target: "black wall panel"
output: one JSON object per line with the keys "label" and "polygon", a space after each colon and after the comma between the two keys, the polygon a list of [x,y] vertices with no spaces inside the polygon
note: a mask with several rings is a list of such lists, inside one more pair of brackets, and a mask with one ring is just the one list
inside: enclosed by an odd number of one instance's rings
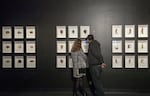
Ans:
{"label": "black wall panel", "polygon": [[91,25],[91,33],[93,33],[98,41],[100,41],[102,49],[102,53],[104,57],[104,60],[108,67],[104,70],[102,75],[103,79],[103,85],[105,89],[130,89],[135,90],[146,89],[150,89],[150,69],[112,69],[111,66],[111,24],[120,24],[124,26],[126,24],[132,24],[136,25],[141,24],[150,24],[150,11],[149,0],[0,0],[0,23],[1,27],[4,25],[8,25],[12,26],[19,25],[23,26],[30,25],[35,25],[37,29],[37,45],[38,43],[37,54],[38,61],[37,69],[0,69],[0,85],[1,85],[0,89],[6,90],[7,89],[23,90],[24,89],[39,89],[43,88],[50,89],[67,88],[72,88],[71,73],[69,68],[63,69],[56,69],[55,66],[56,47],[55,30],[56,25],[79,25],[77,26],[84,25]]}

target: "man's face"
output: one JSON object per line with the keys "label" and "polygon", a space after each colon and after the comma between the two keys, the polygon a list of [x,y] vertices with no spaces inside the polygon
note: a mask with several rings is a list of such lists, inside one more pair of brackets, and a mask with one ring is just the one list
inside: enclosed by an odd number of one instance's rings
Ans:
{"label": "man's face", "polygon": [[90,44],[92,41],[93,40],[88,40],[86,41]]}

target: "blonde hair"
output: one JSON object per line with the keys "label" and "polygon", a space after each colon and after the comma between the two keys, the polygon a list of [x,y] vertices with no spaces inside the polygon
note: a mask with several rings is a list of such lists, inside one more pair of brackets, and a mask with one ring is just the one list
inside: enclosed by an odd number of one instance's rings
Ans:
{"label": "blonde hair", "polygon": [[73,46],[72,47],[71,52],[75,52],[80,50],[81,48],[81,39],[76,39],[74,42]]}

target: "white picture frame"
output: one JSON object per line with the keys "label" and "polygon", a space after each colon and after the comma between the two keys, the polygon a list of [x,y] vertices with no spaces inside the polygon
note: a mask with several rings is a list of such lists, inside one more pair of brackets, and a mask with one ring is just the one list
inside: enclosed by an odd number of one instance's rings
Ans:
{"label": "white picture frame", "polygon": [[135,68],[135,56],[125,56],[125,68]]}
{"label": "white picture frame", "polygon": [[134,38],[135,36],[135,25],[125,25],[125,38]]}
{"label": "white picture frame", "polygon": [[69,61],[68,66],[69,68],[73,68],[73,64],[72,57],[70,56],[68,56],[68,63]]}
{"label": "white picture frame", "polygon": [[66,38],[66,26],[56,26],[56,38]]}
{"label": "white picture frame", "polygon": [[36,53],[36,41],[26,41],[26,53]]}
{"label": "white picture frame", "polygon": [[122,40],[112,40],[112,53],[122,53]]}
{"label": "white picture frame", "polygon": [[112,25],[112,38],[122,38],[122,25]]}
{"label": "white picture frame", "polygon": [[66,68],[66,56],[57,56],[56,63],[57,61],[56,65],[56,68]]}
{"label": "white picture frame", "polygon": [[2,52],[5,53],[12,53],[12,42],[10,41],[3,41],[2,44]]}
{"label": "white picture frame", "polygon": [[26,26],[26,38],[29,39],[35,39],[36,37],[36,30],[35,26]]}
{"label": "white picture frame", "polygon": [[12,68],[12,57],[10,56],[3,56],[2,59],[2,68]]}
{"label": "white picture frame", "polygon": [[24,27],[22,26],[15,26],[14,29],[14,38],[17,39],[23,39],[24,37]]}
{"label": "white picture frame", "polygon": [[17,53],[24,53],[24,42],[22,41],[15,41],[14,44],[14,52]]}
{"label": "white picture frame", "polygon": [[90,26],[80,26],[80,38],[87,38],[87,37],[90,33]]}
{"label": "white picture frame", "polygon": [[148,60],[148,56],[138,56],[138,68],[148,68],[149,66]]}
{"label": "white picture frame", "polygon": [[57,53],[66,53],[66,41],[57,41]]}
{"label": "white picture frame", "polygon": [[123,68],[123,57],[120,55],[113,55],[112,58],[112,68]]}
{"label": "white picture frame", "polygon": [[148,40],[138,40],[138,53],[148,53]]}
{"label": "white picture frame", "polygon": [[68,26],[68,38],[78,38],[78,26]]}
{"label": "white picture frame", "polygon": [[88,53],[89,43],[88,45],[87,41],[83,40],[82,41],[81,45],[84,53]]}
{"label": "white picture frame", "polygon": [[68,41],[68,52],[71,53],[71,50],[74,43],[74,41]]}
{"label": "white picture frame", "polygon": [[148,36],[148,25],[138,25],[138,38],[147,38]]}
{"label": "white picture frame", "polygon": [[12,39],[12,30],[11,26],[2,26],[2,38],[5,39]]}
{"label": "white picture frame", "polygon": [[125,40],[125,53],[135,53],[135,40]]}
{"label": "white picture frame", "polygon": [[24,68],[24,56],[15,56],[15,59],[14,68]]}
{"label": "white picture frame", "polygon": [[36,56],[26,56],[26,68],[36,68]]}

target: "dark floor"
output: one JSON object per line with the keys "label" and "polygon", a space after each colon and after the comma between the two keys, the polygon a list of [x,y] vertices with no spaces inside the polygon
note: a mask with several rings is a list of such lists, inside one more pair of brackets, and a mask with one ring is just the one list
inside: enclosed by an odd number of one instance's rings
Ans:
{"label": "dark floor", "polygon": [[[47,91],[39,91],[37,92],[31,91],[29,92],[0,92],[0,96],[72,96],[72,92],[65,92],[61,91],[57,92],[58,91],[53,92]],[[130,92],[105,92],[105,96],[150,96],[150,93],[144,93]],[[88,91],[88,96],[93,96],[89,93]]]}

